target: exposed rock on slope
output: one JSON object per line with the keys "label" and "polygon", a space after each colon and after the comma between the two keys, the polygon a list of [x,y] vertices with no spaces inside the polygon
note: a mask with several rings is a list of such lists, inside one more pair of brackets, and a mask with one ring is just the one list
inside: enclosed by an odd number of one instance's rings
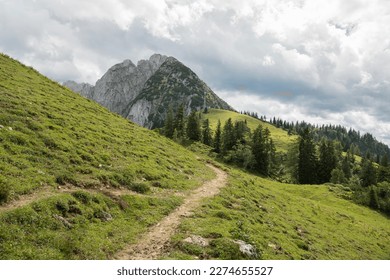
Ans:
{"label": "exposed rock on slope", "polygon": [[153,128],[162,126],[167,111],[170,106],[175,110],[179,105],[183,103],[188,114],[193,109],[200,110],[205,104],[207,107],[233,110],[230,106],[216,95],[193,71],[174,58],[157,54],[153,54],[149,60],[140,60],[136,67],[129,59],[112,67],[97,81],[95,87],[88,84],[78,84],[72,81],[67,81],[64,85],[86,97],[96,101],[111,110],[145,127]]}

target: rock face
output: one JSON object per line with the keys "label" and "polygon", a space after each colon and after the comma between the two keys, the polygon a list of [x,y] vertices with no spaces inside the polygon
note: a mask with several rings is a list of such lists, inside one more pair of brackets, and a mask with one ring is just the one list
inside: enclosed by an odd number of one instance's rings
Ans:
{"label": "rock face", "polygon": [[198,110],[206,106],[210,108],[217,108],[229,110],[233,110],[228,104],[221,99],[202,81],[197,76],[193,71],[174,58],[158,54],[154,54],[147,60],[141,60],[135,66],[129,59],[113,66],[96,82],[95,86],[84,83],[80,84],[70,81],[64,83],[65,86],[78,93],[101,104],[113,112],[117,113],[142,126],[149,128],[162,127],[167,111],[171,105],[174,112],[180,104],[184,104],[187,115],[192,110]]}
{"label": "rock face", "polygon": [[87,83],[81,83],[79,84],[73,81],[68,81],[64,83],[65,86],[73,90],[74,91],[79,93],[85,97],[90,98],[92,98],[92,96],[94,88],[93,86]]}

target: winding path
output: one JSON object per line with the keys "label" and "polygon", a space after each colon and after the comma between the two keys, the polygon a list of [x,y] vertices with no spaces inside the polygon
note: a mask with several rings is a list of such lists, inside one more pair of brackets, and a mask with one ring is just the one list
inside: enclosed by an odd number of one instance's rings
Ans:
{"label": "winding path", "polygon": [[215,196],[219,193],[220,189],[226,185],[227,179],[227,173],[216,167],[209,164],[207,166],[213,170],[216,174],[216,178],[206,182],[200,187],[191,192],[182,205],[177,208],[157,224],[151,227],[145,235],[141,237],[138,243],[130,245],[115,255],[113,259],[122,260],[149,260],[158,259],[169,245],[170,239],[179,225],[182,217],[187,215],[201,204],[202,199]]}

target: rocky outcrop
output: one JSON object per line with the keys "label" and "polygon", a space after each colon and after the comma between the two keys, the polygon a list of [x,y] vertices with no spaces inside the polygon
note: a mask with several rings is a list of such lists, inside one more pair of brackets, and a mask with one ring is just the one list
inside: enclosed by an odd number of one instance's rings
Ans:
{"label": "rocky outcrop", "polygon": [[187,114],[192,110],[199,110],[204,106],[223,109],[232,110],[230,106],[216,95],[203,81],[201,81],[193,71],[174,58],[158,54],[154,54],[147,60],[141,60],[135,66],[129,59],[113,66],[96,82],[95,87],[88,84],[80,84],[70,81],[63,84],[78,93],[97,102],[106,107],[113,112],[120,114],[144,127],[153,128],[162,126],[168,109],[171,105],[174,111],[180,104],[184,104]]}
{"label": "rocky outcrop", "polygon": [[65,86],[71,89],[76,92],[80,93],[83,96],[91,99],[93,94],[94,88],[93,86],[87,83],[81,83],[79,84],[73,81],[68,81],[64,83],[64,87]]}

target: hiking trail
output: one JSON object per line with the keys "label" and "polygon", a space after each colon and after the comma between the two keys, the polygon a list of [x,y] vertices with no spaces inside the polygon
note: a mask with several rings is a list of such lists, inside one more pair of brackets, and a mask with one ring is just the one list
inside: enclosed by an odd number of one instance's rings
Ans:
{"label": "hiking trail", "polygon": [[160,222],[153,226],[139,239],[137,243],[129,245],[115,255],[113,259],[122,260],[149,260],[158,259],[169,245],[170,239],[181,222],[182,217],[187,216],[201,204],[202,199],[215,196],[219,193],[220,189],[226,185],[227,181],[227,174],[222,170],[210,164],[206,165],[216,173],[216,178],[206,182],[201,186],[190,193],[185,199],[182,205],[177,208],[167,216],[163,218]]}

